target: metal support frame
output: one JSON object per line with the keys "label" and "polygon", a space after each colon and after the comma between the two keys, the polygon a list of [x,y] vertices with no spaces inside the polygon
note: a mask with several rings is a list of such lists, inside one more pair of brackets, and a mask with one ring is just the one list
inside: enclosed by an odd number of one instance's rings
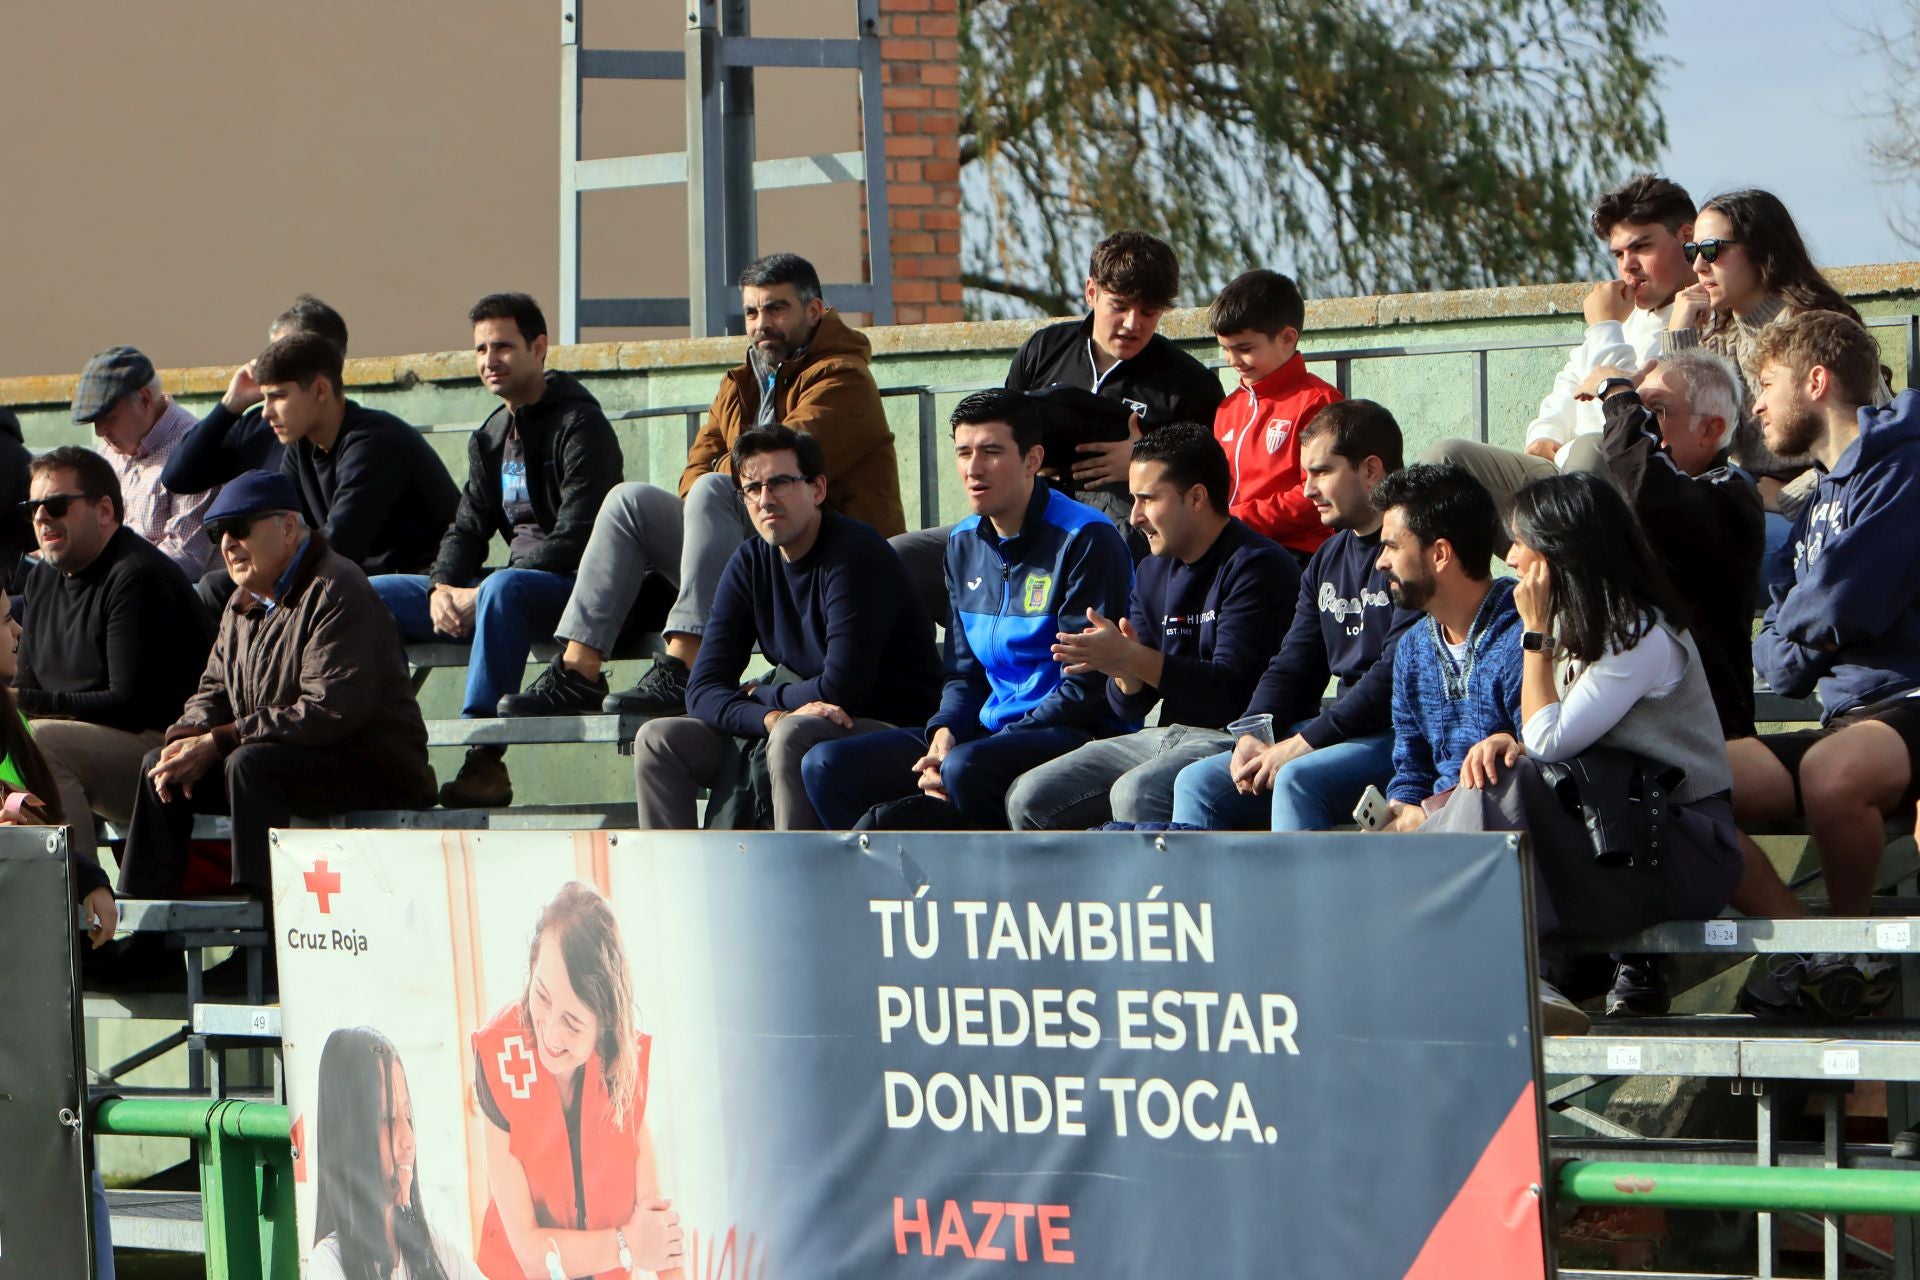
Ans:
{"label": "metal support frame", "polygon": [[[843,310],[870,313],[878,325],[892,324],[892,268],[885,171],[878,0],[855,0],[857,35],[846,39],[780,39],[753,37],[749,29],[750,0],[691,0],[682,51],[592,50],[584,48],[584,0],[561,0],[560,343],[579,342],[581,329],[630,326],[688,327],[694,337],[743,332],[734,280],[758,252],[756,198],[759,191],[849,182],[865,185],[869,277],[866,282],[826,285],[827,301]],[[680,184],[687,190],[689,297],[588,297],[583,290],[580,243],[583,192]],[[859,151],[755,161],[754,70],[764,67],[857,70],[863,147]],[[580,155],[586,81],[607,80],[681,80],[685,88],[686,149],[680,152],[592,159]]]}

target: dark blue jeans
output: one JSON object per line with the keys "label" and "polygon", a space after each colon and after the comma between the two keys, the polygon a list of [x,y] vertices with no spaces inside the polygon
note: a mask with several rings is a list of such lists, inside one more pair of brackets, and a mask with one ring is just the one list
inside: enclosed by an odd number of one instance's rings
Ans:
{"label": "dark blue jeans", "polygon": [[[520,690],[532,644],[552,637],[573,587],[573,578],[544,571],[508,568],[488,574],[478,582],[474,630],[462,716],[466,718],[494,718],[500,697]],[[404,644],[432,641],[459,643],[461,639],[435,632],[428,607],[432,581],[424,575],[376,575],[370,582],[392,613]]]}
{"label": "dark blue jeans", "polygon": [[[916,794],[919,786],[910,766],[925,753],[929,735],[921,728],[902,728],[818,744],[803,758],[801,770],[806,792],[825,830],[849,830],[872,805]],[[1093,740],[1092,732],[1071,726],[1020,730],[1008,729],[959,744],[947,755],[941,770],[942,783],[954,805],[969,822],[980,827],[1005,828],[1008,822],[1005,798],[1018,776]]]}

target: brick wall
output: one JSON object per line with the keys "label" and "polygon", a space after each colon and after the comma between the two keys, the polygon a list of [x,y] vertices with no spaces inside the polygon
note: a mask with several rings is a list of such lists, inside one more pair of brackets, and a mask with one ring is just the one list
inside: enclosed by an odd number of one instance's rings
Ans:
{"label": "brick wall", "polygon": [[884,125],[896,324],[951,322],[963,319],[960,273],[959,84],[960,57],[958,0],[880,0]]}

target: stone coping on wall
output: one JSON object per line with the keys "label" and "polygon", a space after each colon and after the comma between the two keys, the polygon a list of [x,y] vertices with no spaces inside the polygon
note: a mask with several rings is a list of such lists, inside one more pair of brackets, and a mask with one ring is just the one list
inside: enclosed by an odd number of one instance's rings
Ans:
{"label": "stone coping on wall", "polygon": [[[1307,303],[1307,329],[1311,333],[1578,314],[1589,283],[1564,283],[1455,291],[1332,298]],[[554,348],[548,365],[572,372],[602,373],[729,366],[742,360],[742,339],[735,337],[589,343]],[[1050,319],[1019,319],[865,329],[876,356],[937,355],[1012,350]],[[424,383],[465,383],[475,380],[472,354],[462,351],[353,358],[346,365],[348,387],[414,386]],[[1857,299],[1920,291],[1920,261],[1831,268],[1824,274],[1844,295]],[[78,373],[0,378],[0,406],[41,407],[71,403]],[[225,390],[235,366],[205,366],[161,371],[168,391],[187,396],[219,395]],[[1178,341],[1208,338],[1203,307],[1170,311],[1161,321],[1161,332]]]}

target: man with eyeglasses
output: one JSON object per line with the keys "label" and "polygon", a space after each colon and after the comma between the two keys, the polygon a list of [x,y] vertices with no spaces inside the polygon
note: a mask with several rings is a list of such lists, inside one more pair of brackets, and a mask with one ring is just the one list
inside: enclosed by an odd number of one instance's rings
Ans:
{"label": "man with eyeglasses", "polygon": [[141,757],[158,746],[200,678],[211,642],[212,622],[195,598],[191,583],[175,562],[124,524],[120,484],[111,464],[97,452],[67,445],[34,458],[29,471],[29,501],[23,504],[40,552],[22,573],[21,591],[33,602],[24,612],[15,686],[19,708],[32,720],[34,740],[49,764],[72,835],[70,846],[83,857],[95,858],[97,843],[90,813],[123,825],[131,819]]}
{"label": "man with eyeglasses", "polygon": [[[1658,359],[1666,346],[1669,319],[1677,294],[1694,283],[1694,272],[1684,252],[1695,218],[1695,202],[1680,185],[1655,175],[1640,175],[1598,199],[1591,228],[1607,244],[1616,266],[1617,278],[1594,285],[1583,302],[1586,335],[1569,356],[1526,431],[1522,451],[1464,439],[1446,439],[1424,451],[1420,461],[1460,465],[1486,486],[1503,508],[1526,483],[1572,469],[1607,475],[1608,467],[1601,439],[1605,424],[1599,404],[1581,390],[1595,370],[1609,368],[1633,376]],[[1504,551],[1506,536],[1503,528],[1497,546]]]}
{"label": "man with eyeglasses", "polygon": [[[729,462],[744,508],[758,535],[737,548],[721,578],[686,694],[690,715],[648,720],[634,741],[639,828],[693,828],[696,791],[740,774],[741,756],[764,752],[774,830],[813,830],[821,826],[804,790],[801,765],[809,750],[822,743],[924,721],[938,700],[941,677],[932,628],[895,553],[873,527],[826,509],[828,482],[824,452],[816,436],[780,425],[748,429],[733,442]],[[740,681],[756,649],[778,669],[776,675],[743,685]]]}
{"label": "man with eyeglasses", "polygon": [[[799,256],[783,252],[751,263],[739,278],[749,345],[747,361],[724,374],[708,418],[690,447],[677,492],[643,483],[618,484],[603,503],[581,562],[579,577],[556,632],[565,648],[526,691],[501,698],[499,714],[514,716],[611,712],[673,716],[685,711],[688,676],[700,652],[720,578],[736,549],[755,532],[731,475],[731,447],[746,430],[778,423],[813,436],[821,447],[827,470],[826,510],[862,521],[890,537],[905,529],[894,441],[870,367],[869,340],[825,305],[816,269]],[[663,625],[665,649],[633,689],[610,694],[603,669],[649,579],[671,584],[677,593]]]}
{"label": "man with eyeglasses", "polygon": [[[124,898],[167,898],[182,893],[195,814],[227,815],[232,821],[232,880],[235,890],[270,905],[268,832],[297,818],[324,819],[352,810],[414,809],[432,806],[436,782],[427,758],[426,733],[394,627],[361,569],[329,547],[324,533],[305,527],[295,486],[285,474],[252,471],[228,484],[208,512],[205,527],[238,587],[219,621],[217,638],[197,691],[140,766],[138,791],[118,886]],[[215,970],[208,986],[225,985]]]}

